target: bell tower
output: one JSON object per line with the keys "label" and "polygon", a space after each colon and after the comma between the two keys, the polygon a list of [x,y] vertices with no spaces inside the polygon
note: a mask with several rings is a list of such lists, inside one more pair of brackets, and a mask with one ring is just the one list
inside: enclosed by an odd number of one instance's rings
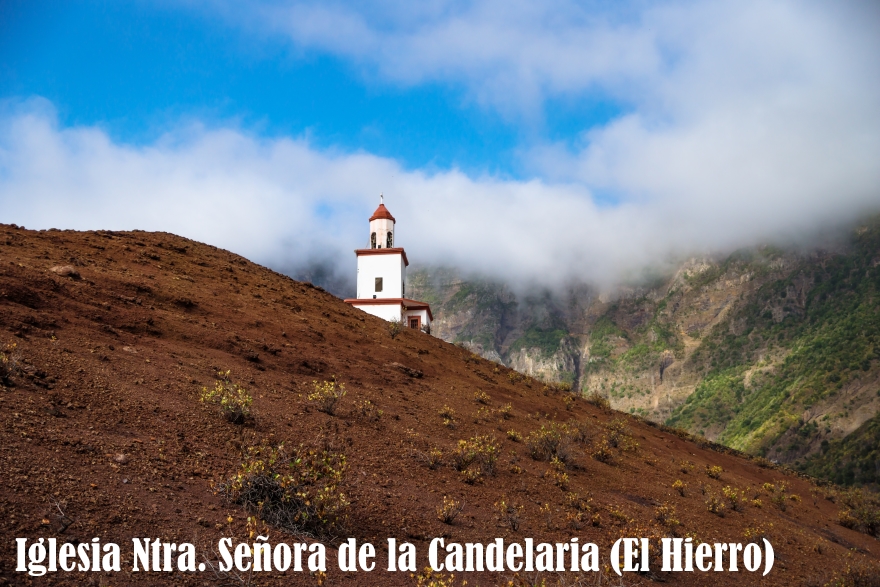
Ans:
{"label": "bell tower", "polygon": [[369,219],[369,241],[368,248],[354,250],[357,257],[357,298],[344,300],[355,307],[389,321],[403,321],[408,327],[429,332],[433,318],[428,304],[406,298],[406,269],[408,262],[405,250],[397,245],[395,234],[396,221],[384,204],[384,196],[380,195],[380,204]]}
{"label": "bell tower", "polygon": [[384,196],[380,194],[380,205],[369,219],[370,237],[370,249],[394,248],[394,231],[396,220],[384,205]]}

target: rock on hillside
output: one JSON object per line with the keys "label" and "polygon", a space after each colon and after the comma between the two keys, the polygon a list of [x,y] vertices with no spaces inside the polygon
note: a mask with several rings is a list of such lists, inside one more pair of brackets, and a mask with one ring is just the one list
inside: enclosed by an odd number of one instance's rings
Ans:
{"label": "rock on hillside", "polygon": [[[0,345],[4,359],[0,382],[0,457],[5,475],[0,490],[0,579],[10,585],[27,583],[14,569],[14,538],[55,537],[62,541],[88,541],[95,537],[125,545],[135,536],[194,543],[205,558],[223,535],[246,541],[250,530],[270,534],[270,541],[313,540],[248,522],[249,510],[225,499],[220,487],[237,472],[250,447],[302,446],[345,456],[344,475],[333,496],[344,493],[341,528],[319,534],[332,550],[346,536],[383,545],[387,536],[416,544],[424,568],[429,538],[486,543],[499,536],[507,540],[568,541],[573,535],[599,544],[604,553],[619,536],[693,535],[704,541],[742,542],[747,536],[768,535],[776,550],[777,564],[768,579],[741,573],[653,574],[673,585],[819,585],[852,562],[877,562],[879,541],[837,523],[843,501],[808,480],[730,452],[720,451],[553,388],[424,333],[405,330],[393,339],[385,322],[353,309],[320,289],[292,280],[228,252],[164,233],[36,231],[0,224]],[[55,575],[31,580],[31,584],[217,585],[210,573],[132,573],[127,559],[120,575]],[[200,402],[200,393],[226,371],[253,396],[252,418],[238,425],[223,417],[215,405]],[[408,574],[362,573],[345,577],[331,565],[328,584],[414,585]],[[334,379],[348,389],[331,416],[308,399],[317,382]],[[315,585],[320,578],[292,572],[253,578],[258,585]],[[725,486],[748,499],[723,517],[709,511],[706,500],[722,501]],[[437,518],[445,497],[464,505],[461,514],[449,525]],[[461,441],[477,438],[474,463],[456,452]],[[511,576],[472,577],[470,583],[501,584]],[[707,476],[707,467],[721,467],[718,478]]]}

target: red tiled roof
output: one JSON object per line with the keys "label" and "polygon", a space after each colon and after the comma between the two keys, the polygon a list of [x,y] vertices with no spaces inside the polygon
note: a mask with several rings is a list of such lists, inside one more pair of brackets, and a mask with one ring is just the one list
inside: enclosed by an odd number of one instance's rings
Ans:
{"label": "red tiled roof", "polygon": [[384,205],[385,204],[380,204],[368,221],[372,221],[378,219],[388,219],[395,223],[396,221],[394,218]]}

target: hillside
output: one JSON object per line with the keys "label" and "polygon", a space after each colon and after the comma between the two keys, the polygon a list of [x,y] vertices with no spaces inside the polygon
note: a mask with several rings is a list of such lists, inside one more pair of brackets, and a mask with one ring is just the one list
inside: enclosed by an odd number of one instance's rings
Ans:
{"label": "hillside", "polygon": [[[561,542],[575,535],[606,550],[619,536],[690,536],[702,541],[739,542],[767,535],[776,549],[777,564],[769,577],[738,573],[655,574],[624,579],[629,586],[661,579],[672,585],[822,585],[849,566],[878,563],[880,541],[857,529],[877,514],[853,495],[844,495],[772,466],[611,410],[530,378],[424,333],[405,330],[393,337],[387,323],[356,310],[310,284],[299,283],[228,252],[164,233],[33,231],[0,224],[0,344],[4,360],[0,391],[3,422],[0,452],[5,474],[0,490],[1,578],[6,584],[197,585],[219,583],[210,574],[144,573],[57,575],[31,579],[14,572],[14,537],[54,537],[74,543],[99,538],[127,545],[134,536],[193,542],[210,561],[212,548],[223,535],[246,541],[250,531],[270,534],[270,541],[301,539],[247,520],[251,512],[222,492],[247,455],[265,454],[280,443],[312,468],[302,491],[323,487],[327,495],[309,498],[327,507],[318,525],[302,527],[332,546],[349,536],[383,545],[387,536],[416,544],[423,569],[429,538],[488,542],[495,538]],[[408,573],[342,574],[331,567],[326,579],[305,573],[252,577],[257,585],[415,585]],[[199,397],[225,371],[252,396],[251,416],[236,424]],[[318,383],[335,379],[348,390],[331,415],[309,398]],[[622,357],[611,303],[606,312],[608,359]],[[450,525],[437,518],[445,497],[464,505]],[[469,585],[505,584],[513,576],[469,576]],[[596,574],[582,577],[580,585],[600,584]],[[677,343],[660,335],[657,340],[673,349]]]}
{"label": "hillside", "polygon": [[[585,287],[562,293],[516,297],[502,284],[464,281],[448,271],[424,272],[416,282],[436,300],[437,335],[524,372],[544,379],[569,382],[584,393],[597,392],[608,398],[613,407],[677,427],[751,453],[802,467],[809,456],[809,471],[824,471],[821,456],[880,412],[880,300],[877,295],[880,284],[880,222],[875,217],[831,250],[787,251],[768,247],[739,251],[723,259],[689,259],[668,276],[640,286],[602,295]],[[855,484],[876,483],[876,474],[853,473],[836,479]]]}

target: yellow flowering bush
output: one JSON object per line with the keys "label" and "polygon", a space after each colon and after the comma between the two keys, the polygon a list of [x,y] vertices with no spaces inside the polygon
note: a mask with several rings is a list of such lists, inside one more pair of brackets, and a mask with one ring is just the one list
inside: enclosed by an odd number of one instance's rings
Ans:
{"label": "yellow flowering bush", "polygon": [[343,383],[336,382],[335,376],[331,381],[322,381],[324,382],[313,381],[313,385],[314,391],[306,397],[320,411],[331,415],[335,414],[337,404],[341,398],[345,396],[347,392]]}
{"label": "yellow flowering bush", "polygon": [[276,446],[262,444],[248,449],[237,473],[218,488],[231,502],[241,505],[270,524],[294,533],[303,533],[315,536],[332,536],[344,527],[349,501],[340,488],[347,468],[345,454],[301,446],[289,449],[283,444]]}
{"label": "yellow flowering bush", "polygon": [[207,402],[219,405],[221,412],[228,421],[237,424],[243,424],[250,415],[250,409],[253,399],[246,389],[233,382],[231,378],[231,371],[227,370],[226,372],[218,372],[218,380],[212,389],[203,388],[200,398],[201,402]]}

